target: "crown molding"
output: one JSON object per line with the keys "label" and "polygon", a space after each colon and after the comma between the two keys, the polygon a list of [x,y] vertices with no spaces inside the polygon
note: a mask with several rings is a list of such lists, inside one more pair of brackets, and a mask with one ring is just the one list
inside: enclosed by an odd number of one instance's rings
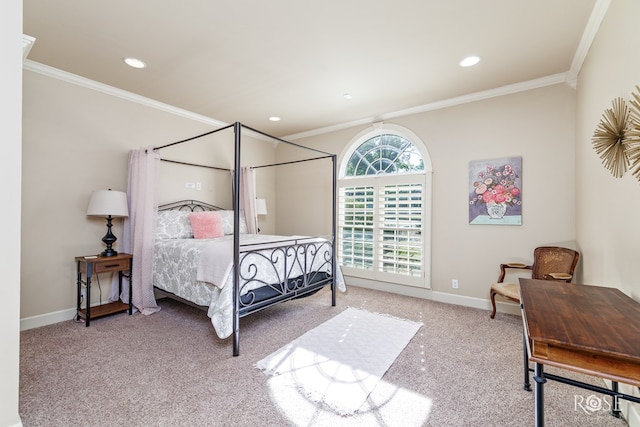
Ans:
{"label": "crown molding", "polygon": [[167,104],[142,96],[108,85],[73,74],[65,71],[30,60],[24,60],[23,69],[34,72],[72,84],[123,99],[192,120],[218,127],[223,127],[228,125],[228,124],[218,120]]}
{"label": "crown molding", "polygon": [[24,34],[22,36],[23,58],[24,61],[27,57],[32,47],[36,40],[34,37]]}
{"label": "crown molding", "polygon": [[[295,140],[319,135],[359,126],[370,125],[377,122],[450,107],[562,83],[576,89],[578,76],[588,52],[610,5],[611,0],[596,0],[591,14],[573,58],[569,71],[528,81],[430,103],[419,106],[339,124],[290,135],[283,138],[287,140]],[[134,102],[192,120],[217,127],[227,126],[228,124],[218,120],[135,94],[33,61],[26,58],[36,38],[23,34],[23,45],[24,69],[64,81],[76,85]],[[254,134],[256,138],[265,139],[259,134]]]}
{"label": "crown molding", "polygon": [[497,97],[563,83],[568,83],[567,77],[567,73],[559,73],[553,75],[492,89],[434,102],[411,108],[383,114],[379,116],[362,119],[354,121],[295,134],[284,137],[284,139],[293,140],[315,136],[357,126],[368,125],[378,122],[411,115],[427,112]]}
{"label": "crown molding", "polygon": [[[23,64],[24,69],[30,71],[66,82],[75,85],[106,94],[162,111],[181,117],[206,124],[218,128],[228,126],[229,124],[212,118],[189,111],[139,95],[108,85],[67,72],[47,65],[30,60],[25,60]],[[278,144],[272,139],[247,129],[245,132],[255,138],[272,142],[275,147]]]}
{"label": "crown molding", "polygon": [[510,94],[557,84],[565,83],[575,90],[577,86],[578,75],[593,41],[610,6],[611,0],[596,0],[590,16],[576,51],[569,71],[537,79],[489,90],[431,103],[407,109],[336,125],[290,135],[284,138],[294,140],[314,136],[358,126],[370,125],[376,122],[435,110]]}
{"label": "crown molding", "polygon": [[[434,102],[410,108],[366,118],[285,136],[284,140],[295,140],[333,132],[354,127],[368,125],[382,121],[441,109],[478,101],[544,87],[564,83],[575,89],[577,84],[577,77],[591,45],[609,7],[611,0],[596,0],[595,4],[580,42],[573,59],[570,70],[566,72],[479,92]],[[186,118],[218,127],[228,126],[228,124],[208,117],[104,84],[30,60],[24,60],[25,69],[74,84],[134,102]],[[253,135],[262,139],[260,134]]]}
{"label": "crown molding", "polygon": [[572,63],[568,72],[567,83],[575,89],[577,85],[578,75],[583,65],[585,59],[606,14],[612,0],[596,0],[590,16],[577,49],[576,50]]}
{"label": "crown molding", "polygon": [[[294,140],[328,133],[348,128],[364,125],[368,125],[378,122],[391,119],[440,109],[491,98],[567,82],[567,73],[560,73],[554,75],[466,95],[380,115],[375,117],[371,117],[291,135],[281,138],[287,140]],[[101,83],[49,66],[30,60],[24,60],[24,69],[73,84],[163,111],[192,120],[218,127],[223,127],[229,125],[227,123],[142,96],[108,85]],[[263,138],[260,134],[255,134],[254,137]]]}

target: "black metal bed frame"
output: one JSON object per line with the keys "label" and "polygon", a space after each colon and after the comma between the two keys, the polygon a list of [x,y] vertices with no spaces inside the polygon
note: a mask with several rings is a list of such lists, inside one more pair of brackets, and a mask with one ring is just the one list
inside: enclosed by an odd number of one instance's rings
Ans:
{"label": "black metal bed frame", "polygon": [[[233,356],[239,356],[239,326],[240,318],[278,303],[292,299],[311,295],[327,285],[331,285],[332,292],[331,305],[336,306],[336,286],[335,282],[337,265],[336,247],[337,213],[337,155],[296,144],[235,122],[234,124],[179,141],[154,148],[158,150],[207,136],[233,127],[234,135],[233,203],[234,219],[233,270],[234,278],[233,309]],[[299,239],[283,240],[278,246],[274,247],[268,257],[274,269],[277,262],[285,262],[285,274],[280,283],[273,284],[261,283],[256,273],[254,257],[264,257],[263,248],[256,249],[240,244],[240,184],[242,129],[246,129],[269,139],[321,154],[323,156],[272,164],[252,166],[256,168],[261,168],[330,158],[332,162],[332,216],[331,235],[328,241],[320,242],[309,239]],[[329,267],[330,274],[307,271],[310,259],[319,256],[320,245],[331,245],[330,258],[321,260],[323,267]],[[221,210],[219,207],[193,200],[188,200],[160,206],[159,209]],[[204,167],[222,170],[230,170],[212,166],[180,162],[167,159],[162,160],[191,166]],[[243,294],[245,288],[257,282],[264,285]],[[304,273],[291,279],[289,275],[296,268]],[[269,296],[258,295],[260,289],[261,294],[266,290]],[[241,274],[246,270],[249,274]]]}

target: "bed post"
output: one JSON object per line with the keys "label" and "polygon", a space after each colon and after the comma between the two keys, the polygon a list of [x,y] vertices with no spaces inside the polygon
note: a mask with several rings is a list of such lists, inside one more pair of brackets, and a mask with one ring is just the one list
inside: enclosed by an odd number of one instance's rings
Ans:
{"label": "bed post", "polygon": [[332,197],[332,269],[331,273],[333,278],[332,287],[332,306],[336,306],[336,284],[335,282],[337,270],[337,241],[336,237],[337,231],[337,223],[336,219],[337,213],[337,157],[334,153],[332,157],[333,174],[332,191],[333,192]]}
{"label": "bed post", "polygon": [[240,192],[241,144],[241,125],[238,121],[234,123],[235,144],[234,153],[235,157],[234,176],[234,193],[233,197],[234,219],[234,260],[233,301],[234,310],[233,315],[233,356],[239,356],[239,305],[240,301],[239,290],[239,247],[240,237],[239,233],[240,217]]}

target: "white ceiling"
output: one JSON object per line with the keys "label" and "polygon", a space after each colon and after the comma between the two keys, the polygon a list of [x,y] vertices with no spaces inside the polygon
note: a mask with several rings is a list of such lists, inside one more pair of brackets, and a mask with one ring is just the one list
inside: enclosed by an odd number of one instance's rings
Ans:
{"label": "white ceiling", "polygon": [[[445,103],[452,99],[531,81],[573,79],[610,0],[179,0],[24,0],[24,33],[37,39],[27,59],[227,123],[238,121],[271,134],[288,137],[357,122],[371,122]],[[149,65],[143,70],[132,69],[122,62],[124,56],[137,56]],[[477,66],[463,69],[457,63],[469,54],[482,57]],[[281,122],[269,122],[269,116],[281,116]],[[348,101],[342,97],[347,91],[354,97]]]}

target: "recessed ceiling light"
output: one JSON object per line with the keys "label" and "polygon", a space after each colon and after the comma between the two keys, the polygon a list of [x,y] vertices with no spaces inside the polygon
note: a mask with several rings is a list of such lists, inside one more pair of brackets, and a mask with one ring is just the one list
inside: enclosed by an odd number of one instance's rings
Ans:
{"label": "recessed ceiling light", "polygon": [[131,57],[127,57],[123,58],[123,60],[126,64],[134,68],[141,69],[146,67],[146,63],[139,59]]}
{"label": "recessed ceiling light", "polygon": [[477,56],[469,56],[460,61],[459,65],[463,67],[469,67],[477,64],[480,60],[481,59]]}
{"label": "recessed ceiling light", "polygon": [[353,96],[349,93],[344,93],[343,96],[344,99],[348,99],[349,100],[353,98]]}
{"label": "recessed ceiling light", "polygon": [[281,120],[280,117],[275,116],[271,116],[270,118],[269,116],[269,120],[273,122],[277,122]]}

